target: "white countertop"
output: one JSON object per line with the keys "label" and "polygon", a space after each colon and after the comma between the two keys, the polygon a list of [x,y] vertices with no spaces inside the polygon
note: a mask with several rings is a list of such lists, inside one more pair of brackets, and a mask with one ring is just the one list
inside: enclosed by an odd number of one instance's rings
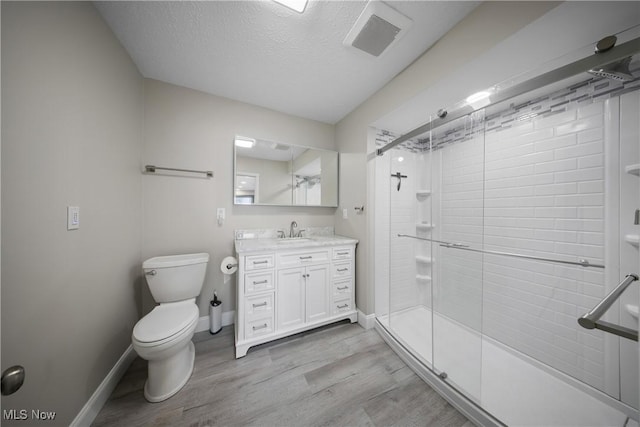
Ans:
{"label": "white countertop", "polygon": [[268,251],[275,251],[295,249],[300,248],[345,245],[357,244],[358,240],[348,237],[337,235],[321,235],[317,236],[312,236],[301,238],[262,238],[235,240],[235,247],[236,253],[240,254],[249,252]]}

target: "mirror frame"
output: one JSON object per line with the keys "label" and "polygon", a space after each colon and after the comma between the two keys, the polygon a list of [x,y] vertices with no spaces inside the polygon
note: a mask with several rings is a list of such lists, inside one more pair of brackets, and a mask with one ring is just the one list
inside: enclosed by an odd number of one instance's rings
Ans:
{"label": "mirror frame", "polygon": [[[289,207],[303,207],[326,208],[336,208],[339,206],[340,186],[340,154],[338,151],[321,148],[272,141],[267,139],[248,137],[241,135],[235,135],[233,142],[233,166],[232,201],[234,206],[266,206]],[[237,176],[238,172],[237,167],[237,148],[235,144],[235,139],[238,138],[251,139],[272,142],[291,147],[334,153],[336,154],[336,203],[331,205],[326,205],[292,204],[294,203],[286,204],[255,203],[249,204],[236,203],[235,196],[236,198]],[[294,175],[291,174],[292,180],[292,184]],[[293,189],[291,189],[291,194],[293,194]]]}

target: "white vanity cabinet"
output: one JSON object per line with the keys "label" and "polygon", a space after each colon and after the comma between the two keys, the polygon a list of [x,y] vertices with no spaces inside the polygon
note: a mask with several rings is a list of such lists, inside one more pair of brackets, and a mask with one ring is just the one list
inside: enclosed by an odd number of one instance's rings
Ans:
{"label": "white vanity cabinet", "polygon": [[278,273],[277,286],[277,328],[283,329],[323,319],[329,316],[330,277],[328,264],[312,266],[280,269]]}
{"label": "white vanity cabinet", "polygon": [[260,251],[252,251],[251,242],[245,244],[240,252],[236,246],[239,267],[237,275],[238,299],[236,314],[236,358],[244,356],[250,347],[320,326],[349,318],[354,323],[357,319],[354,285],[355,240],[337,237],[331,239],[309,240],[307,244],[293,242],[289,245],[283,245],[276,241],[273,248],[263,242],[254,244]]}

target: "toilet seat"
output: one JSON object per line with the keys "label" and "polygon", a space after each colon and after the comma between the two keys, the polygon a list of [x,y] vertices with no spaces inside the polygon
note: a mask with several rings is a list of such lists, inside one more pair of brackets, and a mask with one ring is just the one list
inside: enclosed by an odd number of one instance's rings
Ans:
{"label": "toilet seat", "polygon": [[191,301],[185,301],[185,302],[162,304],[156,307],[148,314],[138,321],[133,330],[132,337],[139,346],[148,347],[158,346],[177,339],[184,332],[190,330],[193,325],[198,321],[199,311],[197,305]]}

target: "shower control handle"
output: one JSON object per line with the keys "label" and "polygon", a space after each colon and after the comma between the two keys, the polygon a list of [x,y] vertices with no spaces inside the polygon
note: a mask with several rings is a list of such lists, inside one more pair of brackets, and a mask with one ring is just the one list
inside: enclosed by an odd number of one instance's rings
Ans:
{"label": "shower control handle", "polygon": [[395,174],[391,174],[391,177],[394,177],[398,179],[397,190],[398,191],[400,191],[402,180],[402,178],[407,178],[407,175],[402,175],[401,172],[396,172]]}

